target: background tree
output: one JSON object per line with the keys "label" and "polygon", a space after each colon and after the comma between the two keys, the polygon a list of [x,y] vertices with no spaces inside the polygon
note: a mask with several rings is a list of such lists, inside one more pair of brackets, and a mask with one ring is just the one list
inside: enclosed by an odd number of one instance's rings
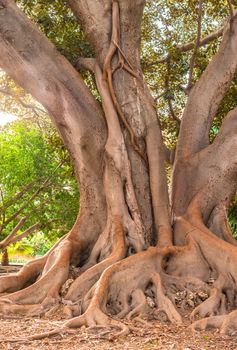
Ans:
{"label": "background tree", "polygon": [[[77,185],[72,173],[72,169],[66,151],[55,132],[50,123],[38,116],[36,120],[30,119],[28,113],[28,117],[7,125],[0,130],[0,181],[1,185],[0,230],[1,237],[0,247],[3,251],[10,244],[14,243],[26,237],[35,231],[40,229],[44,231],[44,238],[50,240],[52,244],[58,238],[65,234],[72,225],[78,210],[79,199]],[[3,258],[7,258],[5,253]]]}
{"label": "background tree", "polygon": [[[25,266],[18,275],[1,278],[0,290],[10,294],[1,299],[0,308],[3,313],[21,313],[31,314],[43,312],[62,299],[65,311],[72,319],[64,323],[64,328],[99,325],[120,327],[123,333],[128,331],[127,327],[115,319],[147,312],[146,296],[151,295],[157,308],[163,310],[171,322],[182,322],[182,307],[178,311],[173,302],[172,291],[205,289],[209,297],[191,312],[192,322],[199,315],[201,319],[193,323],[192,328],[221,327],[221,333],[228,333],[236,324],[235,296],[237,275],[235,267],[237,262],[236,242],[232,236],[226,220],[226,211],[236,191],[236,107],[229,112],[233,105],[235,73],[237,62],[237,17],[231,2],[199,1],[172,2],[168,1],[148,2],[145,12],[143,35],[150,35],[145,26],[150,20],[153,28],[158,27],[159,37],[151,40],[147,48],[144,40],[144,55],[141,63],[141,31],[144,1],[112,1],[70,0],[64,3],[54,1],[45,11],[45,2],[32,2],[32,7],[21,1],[19,5],[57,46],[58,51],[12,0],[0,0],[0,65],[13,79],[40,102],[50,114],[71,156],[80,187],[80,212],[72,229],[43,257]],[[60,49],[60,40],[50,30],[52,23],[64,23],[65,18],[69,19],[67,33],[71,30],[79,41],[80,27],[72,29],[75,21],[70,9],[79,20],[91,49],[83,44],[79,53],[83,58],[76,57]],[[61,287],[69,277],[71,265],[81,268],[66,295],[61,298]],[[142,71],[142,64],[155,92],[158,83],[162,88],[153,99],[148,89]],[[92,77],[90,90],[75,68],[90,70]],[[169,160],[172,168],[172,183],[168,189],[165,160]],[[156,78],[149,67],[154,67],[154,61],[158,65]],[[176,148],[172,152],[166,147],[176,144]],[[150,46],[155,47],[154,54],[150,56]],[[155,106],[162,117],[158,120]],[[164,131],[165,146],[161,133],[161,127]],[[202,49],[207,43],[210,50]],[[157,11],[155,20],[152,11]],[[146,53],[152,60],[144,58]]]}

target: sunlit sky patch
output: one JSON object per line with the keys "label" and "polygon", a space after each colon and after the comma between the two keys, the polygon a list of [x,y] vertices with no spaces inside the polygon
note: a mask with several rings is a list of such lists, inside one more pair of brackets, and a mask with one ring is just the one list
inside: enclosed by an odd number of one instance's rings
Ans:
{"label": "sunlit sky patch", "polygon": [[13,121],[17,119],[17,117],[16,116],[9,113],[8,113],[1,111],[0,112],[0,126],[2,126]]}

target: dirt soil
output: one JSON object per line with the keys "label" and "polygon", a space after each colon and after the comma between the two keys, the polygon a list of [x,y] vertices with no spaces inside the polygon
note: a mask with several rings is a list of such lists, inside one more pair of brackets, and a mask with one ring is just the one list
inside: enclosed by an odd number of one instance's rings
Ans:
{"label": "dirt soil", "polygon": [[[90,349],[105,350],[113,350],[111,349],[124,350],[130,349],[143,350],[155,349],[164,350],[202,350],[211,349],[222,350],[226,349],[237,350],[237,336],[220,336],[217,332],[211,331],[200,332],[193,334],[188,327],[188,321],[186,321],[186,325],[178,326],[159,321],[152,321],[149,328],[142,324],[134,321],[129,325],[133,325],[134,329],[131,334],[118,338],[113,341],[99,338],[98,334],[101,330],[89,330],[85,328],[79,329],[76,334],[64,335],[59,335],[40,340],[19,342],[15,343],[9,342],[0,342],[0,349],[33,350],[51,350],[55,349],[60,350],[70,349],[71,350],[85,350]],[[0,339],[23,337],[48,331],[56,328],[63,323],[59,316],[55,315],[51,318],[28,318],[24,317],[20,318],[0,318]]]}

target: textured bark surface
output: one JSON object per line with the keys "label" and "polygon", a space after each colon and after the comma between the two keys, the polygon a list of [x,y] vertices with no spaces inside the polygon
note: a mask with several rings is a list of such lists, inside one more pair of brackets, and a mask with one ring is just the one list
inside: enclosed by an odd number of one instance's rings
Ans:
{"label": "textured bark surface", "polygon": [[0,277],[0,313],[32,315],[47,312],[57,305],[63,305],[64,313],[69,319],[61,329],[28,338],[34,340],[85,325],[91,327],[109,327],[120,330],[116,335],[126,334],[130,329],[119,319],[163,313],[170,322],[181,324],[183,311],[188,307],[185,299],[178,306],[174,294],[182,291],[200,294],[190,316],[193,330],[208,327],[219,327],[222,334],[231,332],[236,326],[237,253],[236,244],[227,223],[226,210],[236,190],[236,142],[237,110],[230,111],[213,143],[209,144],[209,131],[219,105],[235,73],[237,64],[237,15],[225,27],[222,42],[218,52],[191,91],[183,114],[173,168],[171,196],[169,201],[165,164],[164,146],[154,103],[144,80],[140,64],[140,30],[144,4],[143,0],[94,1],[90,0],[68,0],[69,5],[81,22],[87,37],[95,54],[94,58],[79,60],[80,65],[93,71],[103,106],[98,105],[78,73],[26,17],[12,0],[0,0],[0,66],[19,84],[36,98],[49,112],[73,160],[81,192],[81,208],[74,227],[43,257],[28,264],[16,275]]}

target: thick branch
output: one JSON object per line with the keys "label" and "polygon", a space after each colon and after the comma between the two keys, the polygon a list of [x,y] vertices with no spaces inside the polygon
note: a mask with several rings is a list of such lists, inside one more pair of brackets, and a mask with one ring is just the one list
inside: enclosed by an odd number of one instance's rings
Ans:
{"label": "thick branch", "polygon": [[183,160],[176,168],[179,178],[174,181],[178,182],[173,184],[179,188],[175,191],[174,208],[176,215],[181,215],[186,212],[191,200],[195,198],[199,210],[203,216],[204,223],[207,223],[209,216],[215,207],[221,204],[228,207],[231,200],[237,189],[237,152],[236,154],[237,142],[236,136],[237,128],[237,107],[229,112],[222,125],[213,143],[201,151],[194,155],[191,159]]}
{"label": "thick branch", "polygon": [[180,132],[180,135],[177,147],[177,156],[180,158],[198,152],[209,144],[209,132],[213,119],[215,116],[218,109],[219,105],[227,90],[236,70],[237,64],[237,15],[234,16],[232,24],[232,28],[230,31],[230,25],[227,26],[218,52],[213,58],[199,80],[195,85],[190,93],[186,107],[183,114]]}
{"label": "thick branch", "polygon": [[[106,55],[109,46],[110,40],[109,36],[110,32],[111,12],[109,6],[110,1],[98,0],[99,1],[89,0],[68,0],[67,2],[82,25],[87,37],[95,51],[97,56],[102,63]],[[106,7],[105,1],[107,3]]]}
{"label": "thick branch", "polygon": [[237,107],[229,112],[225,118],[219,131],[212,144],[188,158],[178,162],[176,162],[173,177],[173,206],[176,216],[184,215],[191,200],[199,193],[199,205],[207,223],[210,214],[216,206],[223,203],[227,208],[237,188],[236,182],[237,172],[236,142],[237,122]]}
{"label": "thick branch", "polygon": [[[1,0],[0,4],[2,8],[0,12],[0,66],[21,86],[30,93],[47,109],[63,139],[64,144],[68,149],[72,158],[77,176],[81,183],[80,190],[81,206],[92,210],[90,214],[87,210],[81,211],[81,215],[91,215],[90,225],[94,229],[87,229],[90,241],[94,236],[91,232],[97,233],[102,229],[98,223],[104,225],[105,211],[105,205],[102,179],[103,163],[103,152],[106,135],[106,129],[101,109],[78,73],[71,65],[55,48],[48,40],[24,14],[16,5],[13,0]],[[78,224],[73,230],[78,230]]]}
{"label": "thick branch", "polygon": [[80,131],[77,137],[81,137],[92,128],[92,125],[101,128],[103,124],[103,120],[100,109],[84,83],[77,72],[73,68],[64,57],[59,54],[51,43],[38,30],[16,6],[13,0],[1,0],[0,4],[4,7],[1,11],[0,22],[0,45],[1,49],[0,60],[1,67],[15,80],[25,89],[35,96],[53,116],[66,144],[69,148],[72,154],[76,152],[72,148],[72,143],[68,141],[70,133],[70,141],[73,134],[78,133],[72,125],[69,126],[69,121],[66,117],[71,109],[71,119],[80,117]]}

